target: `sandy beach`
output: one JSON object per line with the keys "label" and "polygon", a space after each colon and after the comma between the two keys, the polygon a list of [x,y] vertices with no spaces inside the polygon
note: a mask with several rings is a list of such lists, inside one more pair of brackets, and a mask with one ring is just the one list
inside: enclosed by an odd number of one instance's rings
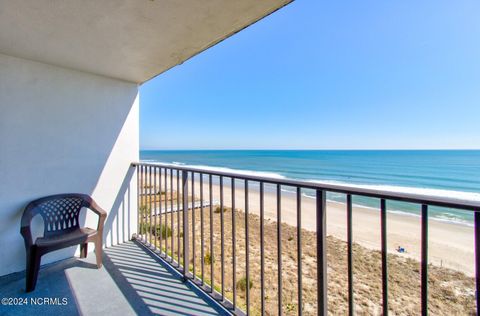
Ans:
{"label": "sandy beach", "polygon": [[[429,220],[429,263],[461,271],[470,276],[474,276],[474,239],[473,228],[465,225],[445,223],[434,220]],[[391,213],[387,213],[387,243],[389,252],[399,254],[396,250],[398,246],[405,248],[407,252],[399,255],[420,260],[421,248],[421,223],[419,217]],[[353,223],[353,241],[367,248],[374,250],[381,249],[380,215],[379,211],[355,206],[352,213]],[[345,241],[347,237],[347,226],[346,207],[344,203],[327,202],[327,234]],[[291,194],[282,191],[281,206],[281,221],[296,227],[296,198]],[[302,228],[311,231],[316,231],[315,199],[302,196]],[[265,217],[273,221],[277,220],[276,193],[266,192],[264,199]],[[259,194],[257,190],[249,190],[250,212],[259,216],[260,205],[259,200]],[[244,210],[244,193],[243,189],[236,188],[235,207]],[[224,187],[224,204],[230,207],[231,203],[230,185]],[[214,192],[219,190],[219,186],[214,186]],[[214,195],[214,199],[219,200],[219,196]]]}
{"label": "sandy beach", "polygon": [[[474,242],[473,227],[429,219],[429,263],[438,266],[450,268],[464,273],[469,276],[474,276]],[[421,251],[420,244],[421,238],[419,217],[388,212],[387,217],[387,236],[388,252],[419,260]],[[353,241],[369,249],[380,250],[380,215],[378,210],[353,206]],[[346,242],[346,204],[334,202],[327,202],[327,234]],[[296,215],[297,204],[295,194],[281,191],[281,221],[295,227],[297,222]],[[315,231],[315,199],[303,196],[301,200],[302,210],[302,228],[311,231]],[[265,185],[264,204],[265,218],[273,221],[277,221],[277,206],[275,189],[274,185]],[[249,213],[259,215],[260,205],[258,186],[250,185],[249,190]],[[241,211],[245,210],[244,186],[242,181],[238,181],[235,186],[235,208]],[[231,194],[231,179],[224,178],[223,195],[224,206],[231,207],[232,203]],[[213,205],[220,203],[220,188],[218,184],[212,183]],[[200,199],[200,184],[197,174],[195,182],[195,199]],[[208,201],[209,193],[208,179],[204,178],[204,200]],[[405,248],[406,252],[401,254],[396,251],[398,246]],[[175,176],[173,182],[173,191],[176,191]],[[165,191],[165,185],[162,179],[162,191]],[[171,191],[169,178],[167,191]],[[189,186],[189,195],[191,195],[191,180]],[[157,190],[159,189],[157,179]]]}

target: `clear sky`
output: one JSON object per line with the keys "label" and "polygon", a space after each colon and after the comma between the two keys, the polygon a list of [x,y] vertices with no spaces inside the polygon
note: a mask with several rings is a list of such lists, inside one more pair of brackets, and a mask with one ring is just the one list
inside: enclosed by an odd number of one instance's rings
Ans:
{"label": "clear sky", "polygon": [[335,1],[297,0],[291,4],[230,38],[146,83],[140,89],[141,149],[389,149],[480,148],[480,0],[432,1]]}

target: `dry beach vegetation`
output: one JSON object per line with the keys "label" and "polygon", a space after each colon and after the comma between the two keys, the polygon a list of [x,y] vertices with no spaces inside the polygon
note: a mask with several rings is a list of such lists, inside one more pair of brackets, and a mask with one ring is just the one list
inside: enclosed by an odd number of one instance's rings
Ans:
{"label": "dry beach vegetation", "polygon": [[[213,279],[214,287],[220,293],[222,288],[221,277],[222,246],[221,219],[223,216],[224,230],[223,235],[224,281],[223,286],[226,298],[232,300],[235,287],[237,305],[245,311],[247,283],[250,288],[250,311],[252,315],[260,315],[261,298],[260,261],[260,217],[252,211],[247,218],[242,208],[223,207],[223,210],[215,203],[212,207],[213,226],[210,225],[210,207],[204,207],[202,221],[202,209],[198,208],[189,211],[190,268],[192,272],[195,259],[195,275],[209,284],[213,283],[210,268],[212,264],[214,273]],[[461,271],[429,264],[429,311],[435,315],[475,314],[475,304],[474,279]],[[354,300],[356,315],[380,315],[382,307],[381,252],[354,242],[353,249]],[[388,256],[389,305],[392,315],[416,315],[420,313],[420,265],[417,259],[390,252]],[[329,313],[333,315],[345,315],[348,310],[347,254],[347,245],[345,241],[330,234],[327,238],[328,286],[328,299]],[[298,313],[298,287],[297,228],[293,225],[281,223],[282,298],[282,311],[287,315],[294,315]],[[270,218],[265,218],[264,225],[265,292],[266,315],[277,315],[278,297],[278,282],[277,222]],[[303,303],[301,307],[305,315],[316,315],[317,280],[316,269],[316,232],[302,228],[302,295]],[[160,226],[160,216],[152,215],[152,224],[160,228],[158,233],[152,236],[157,247],[161,248],[176,259],[179,255],[182,263],[182,256],[178,252],[178,240],[182,241],[183,233],[177,230],[177,223],[182,227],[182,212],[162,213],[162,226]],[[167,196],[167,206],[176,205],[176,191],[167,191],[149,199],[145,197],[142,202],[147,215],[143,233],[147,232],[150,219],[148,210],[155,209],[155,201],[164,203]],[[246,218],[249,226],[249,259],[250,275],[248,281],[245,272],[246,262],[245,251],[246,247],[245,234]],[[232,215],[235,219],[235,255],[233,250]],[[236,260],[236,279],[233,283],[233,260],[234,256]],[[203,255],[201,249],[202,222],[204,232]],[[213,232],[213,247],[209,244],[211,228]],[[193,253],[193,239],[195,239],[195,257]],[[204,267],[203,276],[201,268],[203,259]],[[195,227],[195,238],[193,238],[193,227]],[[193,212],[195,225],[192,226]],[[173,250],[170,246],[173,237]],[[160,246],[160,234],[163,242]]]}

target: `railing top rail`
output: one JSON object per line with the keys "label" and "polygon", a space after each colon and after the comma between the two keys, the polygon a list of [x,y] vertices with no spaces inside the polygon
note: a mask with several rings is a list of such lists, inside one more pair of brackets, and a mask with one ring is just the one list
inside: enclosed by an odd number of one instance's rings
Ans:
{"label": "railing top rail", "polygon": [[220,176],[242,180],[246,180],[265,183],[282,185],[317,190],[363,196],[421,204],[452,208],[475,211],[480,211],[480,201],[468,200],[422,194],[418,194],[405,192],[397,192],[379,189],[363,188],[349,185],[339,184],[317,183],[298,180],[284,179],[280,179],[269,177],[257,176],[203,169],[199,168],[179,166],[169,164],[155,163],[133,162],[131,166],[151,166],[198,173],[202,173],[208,175]]}

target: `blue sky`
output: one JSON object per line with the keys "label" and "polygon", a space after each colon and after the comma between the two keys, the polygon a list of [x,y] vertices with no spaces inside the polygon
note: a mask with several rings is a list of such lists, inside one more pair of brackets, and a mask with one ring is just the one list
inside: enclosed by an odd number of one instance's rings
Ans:
{"label": "blue sky", "polygon": [[297,0],[288,6],[195,57],[142,85],[140,89],[140,143],[142,149],[388,149],[480,148],[480,1],[335,1]]}

